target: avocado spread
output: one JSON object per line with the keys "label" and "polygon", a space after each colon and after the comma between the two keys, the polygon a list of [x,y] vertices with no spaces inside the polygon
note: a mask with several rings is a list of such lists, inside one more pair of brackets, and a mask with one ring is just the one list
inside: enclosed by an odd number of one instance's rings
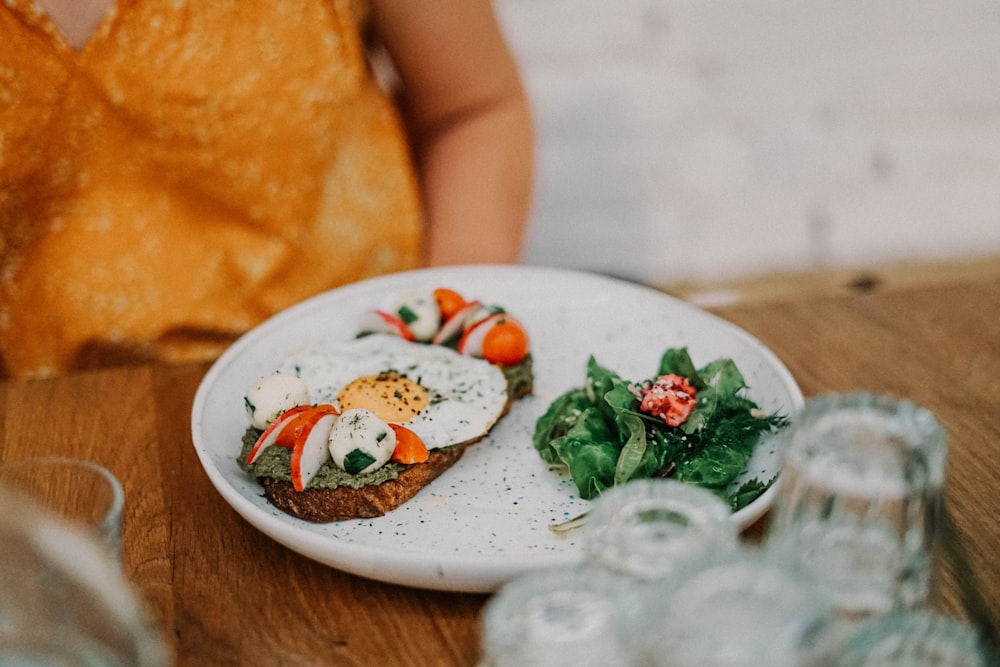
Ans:
{"label": "avocado spread", "polygon": [[[291,481],[291,449],[279,446],[272,446],[262,451],[255,462],[251,466],[245,462],[261,431],[250,426],[243,436],[243,447],[237,462],[243,470],[256,478],[269,477],[280,480]],[[309,483],[307,488],[335,488],[344,486],[357,489],[372,485],[377,485],[395,478],[409,466],[391,461],[371,472],[359,475],[353,475],[337,467],[332,461],[327,461]]]}
{"label": "avocado spread", "polygon": [[530,392],[533,386],[533,360],[530,353],[521,361],[514,365],[506,366],[502,367],[507,383],[508,399],[513,400]]}

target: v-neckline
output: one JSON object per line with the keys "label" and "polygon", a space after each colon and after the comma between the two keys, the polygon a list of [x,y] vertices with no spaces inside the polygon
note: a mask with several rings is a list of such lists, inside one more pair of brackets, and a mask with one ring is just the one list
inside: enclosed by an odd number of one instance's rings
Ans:
{"label": "v-neckline", "polygon": [[112,20],[118,9],[118,0],[104,0],[99,16],[84,17],[83,27],[71,31],[68,24],[75,19],[70,14],[73,10],[65,6],[58,5],[59,9],[53,13],[54,7],[44,7],[44,0],[30,0],[30,8],[35,16],[47,29],[58,42],[75,55],[83,53],[102,30],[106,23]]}

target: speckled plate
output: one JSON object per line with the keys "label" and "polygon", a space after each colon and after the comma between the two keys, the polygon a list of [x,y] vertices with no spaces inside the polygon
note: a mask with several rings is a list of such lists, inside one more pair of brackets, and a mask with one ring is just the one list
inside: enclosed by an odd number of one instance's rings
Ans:
{"label": "speckled plate", "polygon": [[[535,420],[558,394],[582,383],[589,354],[627,378],[641,379],[654,373],[664,348],[686,345],[697,365],[725,355],[733,358],[747,379],[751,395],[764,409],[793,414],[801,408],[803,396],[788,370],[765,346],[740,328],[679,300],[635,284],[583,272],[518,266],[464,266],[400,273],[360,282],[314,297],[271,318],[238,340],[210,369],[196,393],[192,414],[193,443],[208,477],[225,500],[252,525],[280,543],[312,559],[360,576],[414,587],[473,592],[491,592],[510,579],[531,569],[577,562],[582,556],[578,530],[560,537],[548,527],[588,510],[568,478],[550,471],[531,446]],[[270,506],[257,483],[241,472],[235,461],[246,424],[242,397],[252,381],[272,371],[286,355],[305,344],[327,339],[332,344],[355,337],[360,315],[369,308],[386,307],[400,291],[418,287],[451,287],[467,297],[503,306],[525,324],[531,337],[535,374],[535,394],[517,403],[487,437],[469,449],[459,462],[410,501],[382,518],[317,525],[297,520]],[[761,442],[743,477],[770,478],[778,468],[773,443]],[[760,517],[772,503],[774,487],[732,518],[743,526]]]}

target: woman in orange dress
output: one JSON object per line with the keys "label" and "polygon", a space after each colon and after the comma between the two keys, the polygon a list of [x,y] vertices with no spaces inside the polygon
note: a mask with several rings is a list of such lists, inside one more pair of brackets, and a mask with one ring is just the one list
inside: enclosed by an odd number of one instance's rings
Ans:
{"label": "woman in orange dress", "polygon": [[[138,359],[211,360],[240,334],[277,311],[321,291],[370,276],[427,265],[519,261],[531,190],[531,128],[519,75],[487,0],[75,0],[6,0],[0,7],[0,376],[38,376]],[[388,54],[398,77],[399,106],[371,66],[366,46],[369,29]]]}

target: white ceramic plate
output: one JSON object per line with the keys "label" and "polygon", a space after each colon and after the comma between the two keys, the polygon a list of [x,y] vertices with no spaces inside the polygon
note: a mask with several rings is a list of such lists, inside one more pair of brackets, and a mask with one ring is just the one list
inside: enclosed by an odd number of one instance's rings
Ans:
{"label": "white ceramic plate", "polygon": [[[400,273],[360,282],[314,297],[271,318],[238,340],[210,369],[196,393],[192,414],[193,443],[206,473],[223,498],[252,525],[289,548],[332,567],[377,580],[424,588],[489,593],[510,579],[534,568],[576,563],[583,556],[577,530],[559,537],[548,526],[586,512],[589,503],[579,498],[571,481],[550,471],[531,445],[536,419],[559,393],[583,383],[587,356],[633,380],[653,374],[665,348],[686,345],[698,366],[719,357],[732,357],[748,381],[750,395],[763,409],[792,415],[802,407],[803,395],[787,369],[762,343],[730,323],[662,293],[627,282],[582,272],[518,266],[464,266]],[[247,423],[242,400],[250,382],[274,370],[284,357],[302,345],[317,341],[346,341],[356,336],[360,314],[370,308],[387,308],[398,293],[412,287],[450,287],[467,297],[502,306],[522,321],[529,332],[534,360],[535,394],[520,401],[486,438],[468,449],[460,461],[405,505],[381,518],[317,525],[294,519],[269,505],[259,485],[240,470],[235,461]],[[744,475],[768,480],[779,467],[773,443],[761,442]],[[732,518],[743,526],[759,518],[771,506],[775,486]]]}

